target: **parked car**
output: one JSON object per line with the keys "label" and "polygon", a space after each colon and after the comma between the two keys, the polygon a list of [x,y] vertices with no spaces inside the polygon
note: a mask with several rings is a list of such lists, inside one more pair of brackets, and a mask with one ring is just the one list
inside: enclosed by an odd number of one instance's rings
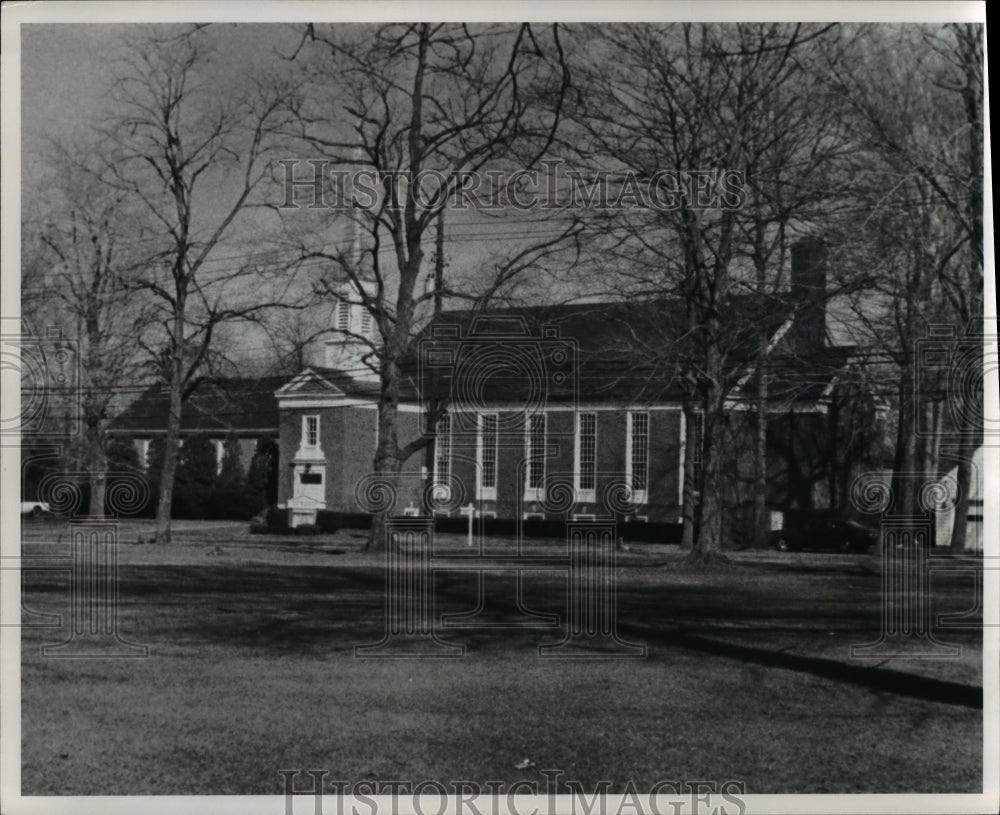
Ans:
{"label": "parked car", "polygon": [[46,502],[38,501],[21,501],[21,515],[26,515],[36,519],[44,513],[50,512],[50,507]]}
{"label": "parked car", "polygon": [[786,516],[784,529],[771,532],[771,541],[773,546],[780,551],[815,550],[835,551],[845,553],[854,552],[860,553],[868,551],[878,543],[879,537],[877,532],[855,521],[843,519],[829,513],[820,511]]}

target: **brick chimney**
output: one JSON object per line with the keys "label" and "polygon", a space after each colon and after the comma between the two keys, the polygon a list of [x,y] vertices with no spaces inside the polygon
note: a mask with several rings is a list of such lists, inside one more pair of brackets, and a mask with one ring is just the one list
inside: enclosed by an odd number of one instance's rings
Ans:
{"label": "brick chimney", "polygon": [[806,357],[825,348],[826,332],[826,285],[827,281],[826,246],[817,238],[806,238],[792,246],[791,253],[791,283],[790,296],[795,309],[795,320],[791,333],[792,347],[795,352]]}

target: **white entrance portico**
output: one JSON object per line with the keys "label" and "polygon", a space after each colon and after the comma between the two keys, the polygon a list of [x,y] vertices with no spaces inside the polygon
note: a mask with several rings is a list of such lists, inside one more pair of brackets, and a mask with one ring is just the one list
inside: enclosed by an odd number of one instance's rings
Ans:
{"label": "white entrance portico", "polygon": [[300,445],[292,461],[293,471],[293,494],[288,503],[291,514],[290,522],[292,526],[315,523],[317,511],[325,508],[326,472],[326,459],[320,441],[320,415],[307,414],[302,417],[302,429]]}

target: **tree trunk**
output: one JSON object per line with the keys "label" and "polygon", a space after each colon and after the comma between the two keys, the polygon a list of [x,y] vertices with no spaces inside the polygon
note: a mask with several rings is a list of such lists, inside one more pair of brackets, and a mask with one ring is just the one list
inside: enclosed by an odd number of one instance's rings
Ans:
{"label": "tree trunk", "polygon": [[380,489],[385,489],[390,497],[389,510],[373,512],[372,517],[371,533],[365,547],[366,552],[384,552],[388,544],[387,520],[391,512],[391,506],[396,504],[398,500],[399,476],[400,466],[397,429],[399,374],[398,367],[394,361],[387,359],[382,364],[382,385],[378,413],[378,423],[379,435],[374,464],[375,471],[380,477]]}
{"label": "tree trunk", "polygon": [[[977,376],[977,395],[960,391],[950,395],[959,418],[956,429],[963,433],[976,435],[963,438],[953,450],[951,457],[957,460],[957,497],[950,543],[951,551],[957,553],[965,550],[967,543],[967,528],[972,485],[975,472],[973,457],[977,449],[982,443],[982,418],[983,380]],[[981,371],[982,358],[979,357],[976,370]],[[940,413],[945,412],[943,403],[940,407]]]}
{"label": "tree trunk", "polygon": [[921,433],[916,440],[915,459],[915,467],[924,474],[925,479],[936,479],[939,474],[936,459],[936,448],[939,440],[935,434],[935,402],[930,399],[924,398],[922,402],[917,404],[916,408],[921,415],[921,425],[929,431]]}
{"label": "tree trunk", "polygon": [[[380,441],[375,471],[379,474],[381,483],[386,490],[393,496],[392,501],[395,502],[398,493],[400,464],[398,458],[392,455],[383,457],[382,445]],[[365,551],[372,552],[384,552],[388,545],[388,528],[387,521],[391,514],[391,510],[373,512],[372,517],[371,533],[365,547]],[[380,428],[385,427],[384,419],[380,418]]]}
{"label": "tree trunk", "polygon": [[103,517],[105,513],[106,479],[107,469],[107,456],[103,438],[99,427],[93,426],[88,429],[88,460],[90,492],[88,514],[92,517]]}
{"label": "tree trunk", "polygon": [[843,512],[845,495],[844,486],[844,473],[849,467],[850,450],[851,444],[849,440],[841,438],[843,422],[841,400],[835,397],[830,402],[827,413],[826,430],[826,448],[825,452],[827,471],[827,480],[829,495],[829,508]]}
{"label": "tree trunk", "polygon": [[912,517],[915,507],[915,496],[913,490],[916,446],[915,441],[914,400],[912,370],[909,364],[903,364],[899,384],[899,408],[892,481],[893,513]]}
{"label": "tree trunk", "polygon": [[690,559],[700,563],[725,562],[726,558],[721,554],[723,523],[721,453],[725,446],[722,439],[724,420],[721,396],[722,360],[718,347],[711,340],[706,350],[706,375],[705,396],[703,401],[705,430],[702,454],[702,477],[701,494],[697,516],[698,520],[698,529]]}
{"label": "tree trunk", "polygon": [[684,438],[683,480],[682,491],[682,534],[681,547],[688,550],[693,550],[695,537],[696,487],[694,480],[694,474],[695,447],[698,441],[696,431],[694,405],[692,399],[686,399],[683,405],[683,416],[685,425]]}
{"label": "tree trunk", "polygon": [[[704,450],[702,455],[703,479],[701,494],[698,510],[698,532],[690,558],[701,563],[708,563],[726,560],[721,553],[723,510],[721,496],[721,459],[719,453],[719,447],[712,439],[714,432],[706,430]],[[719,417],[706,417],[706,427]]]}
{"label": "tree trunk", "polygon": [[[756,401],[755,420],[755,435],[752,495],[753,499],[752,530],[752,547],[758,549],[767,547],[770,528],[767,505],[768,471],[767,442],[768,420],[768,365],[770,350],[768,346],[770,338],[766,331],[761,331],[757,338],[758,346],[758,358],[755,370]],[[762,219],[755,223],[753,256],[756,274],[756,286],[760,293],[768,290],[766,226]],[[782,255],[784,254],[783,225],[778,233],[782,235]]]}
{"label": "tree trunk", "polygon": [[767,476],[768,472],[767,451],[767,435],[768,419],[767,415],[768,395],[768,384],[766,370],[766,360],[762,357],[758,364],[756,373],[757,385],[757,400],[755,416],[755,445],[753,495],[753,536],[752,543],[754,548],[766,548],[769,529],[767,509]]}
{"label": "tree trunk", "polygon": [[936,476],[940,471],[940,446],[942,429],[943,407],[942,402],[938,400],[929,402],[928,428],[931,428],[931,434],[927,437],[925,450],[926,456],[925,468],[928,472]]}
{"label": "tree trunk", "polygon": [[171,540],[171,523],[172,499],[180,445],[182,398],[182,361],[178,359],[171,364],[171,377],[169,385],[169,402],[167,426],[165,435],[156,520],[155,543],[169,544]]}

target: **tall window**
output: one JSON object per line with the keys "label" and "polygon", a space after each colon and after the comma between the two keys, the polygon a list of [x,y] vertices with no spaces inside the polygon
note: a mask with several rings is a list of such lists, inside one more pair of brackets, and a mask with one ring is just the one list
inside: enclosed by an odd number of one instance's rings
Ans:
{"label": "tall window", "polygon": [[545,474],[545,443],[546,421],[545,414],[538,413],[527,417],[526,432],[526,451],[527,469],[525,490],[532,500],[540,498],[536,491],[543,489]]}
{"label": "tall window", "polygon": [[633,500],[637,503],[644,503],[647,497],[648,481],[649,447],[649,414],[645,412],[630,412],[628,415],[627,460],[629,483],[633,493]]}
{"label": "tall window", "polygon": [[496,413],[479,414],[479,434],[478,443],[480,482],[480,492],[479,497],[486,500],[496,500],[497,472],[498,422],[498,417]]}
{"label": "tall window", "polygon": [[451,457],[451,423],[450,416],[445,414],[438,420],[435,441],[435,481],[441,483],[447,483],[450,477]]}
{"label": "tall window", "polygon": [[304,427],[303,431],[304,445],[308,447],[319,447],[319,416],[315,415],[308,415],[304,417]]}
{"label": "tall window", "polygon": [[213,439],[211,442],[215,451],[216,459],[216,475],[221,474],[225,453],[225,444],[223,440],[217,439]]}
{"label": "tall window", "polygon": [[705,425],[704,424],[704,414],[699,412],[694,414],[694,448],[692,452],[693,460],[693,473],[694,487],[696,491],[701,491],[703,478],[703,460],[704,438]]}
{"label": "tall window", "polygon": [[576,448],[577,457],[576,476],[577,481],[576,486],[578,501],[594,501],[596,497],[596,435],[597,413],[578,413]]}
{"label": "tall window", "polygon": [[340,331],[347,331],[350,329],[351,315],[351,307],[350,303],[344,300],[337,301],[336,316],[336,328]]}
{"label": "tall window", "polygon": [[373,334],[374,323],[372,313],[366,309],[364,309],[361,314],[361,330],[364,335],[368,336]]}

